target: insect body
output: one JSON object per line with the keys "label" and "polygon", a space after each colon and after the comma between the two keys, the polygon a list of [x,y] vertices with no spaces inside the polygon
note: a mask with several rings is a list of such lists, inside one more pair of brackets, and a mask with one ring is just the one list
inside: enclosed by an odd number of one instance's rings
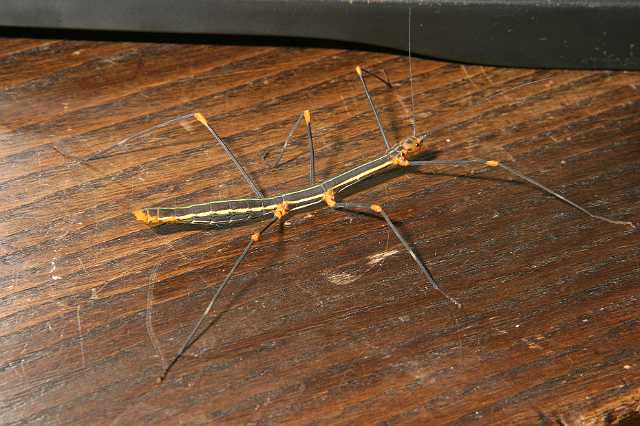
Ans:
{"label": "insect body", "polygon": [[169,223],[204,224],[216,225],[243,222],[270,216],[280,218],[286,213],[324,203],[331,204],[332,195],[377,173],[405,162],[411,145],[419,148],[422,143],[422,138],[412,138],[414,141],[407,141],[395,146],[382,156],[367,162],[344,173],[307,188],[273,197],[218,201],[182,207],[168,208],[163,207],[142,209],[134,212],[135,217],[146,224],[153,225]]}

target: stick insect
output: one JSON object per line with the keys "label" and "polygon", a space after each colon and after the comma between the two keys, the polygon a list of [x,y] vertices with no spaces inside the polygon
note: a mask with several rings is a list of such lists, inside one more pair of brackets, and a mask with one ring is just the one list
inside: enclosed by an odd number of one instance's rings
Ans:
{"label": "stick insect", "polygon": [[[165,367],[158,381],[162,380],[185,352],[199,337],[198,333],[222,292],[229,283],[237,269],[247,257],[252,247],[261,240],[263,234],[276,223],[303,209],[322,206],[338,211],[368,212],[381,218],[414,262],[429,285],[456,306],[461,307],[460,303],[440,287],[428,268],[420,259],[382,206],[374,202],[369,204],[345,202],[340,199],[339,194],[346,189],[382,172],[395,168],[439,166],[449,166],[453,167],[478,165],[500,169],[551,195],[594,219],[612,224],[636,227],[632,222],[616,220],[594,214],[585,208],[515,169],[497,160],[471,159],[449,160],[420,160],[419,154],[425,149],[426,134],[418,134],[413,120],[413,134],[394,144],[390,143],[365,78],[370,75],[390,85],[388,81],[379,75],[358,66],[356,71],[385,147],[385,154],[375,158],[336,176],[320,181],[316,180],[314,147],[310,111],[306,110],[300,114],[292,127],[275,163],[279,163],[292,136],[304,119],[309,155],[309,187],[273,196],[265,196],[227,145],[200,112],[191,116],[205,127],[217,144],[221,146],[254,193],[255,197],[232,200],[221,200],[179,207],[146,207],[133,212],[136,219],[150,226],[168,224],[228,225],[265,219],[266,223],[251,234],[243,250],[213,294],[208,304],[173,358]],[[413,89],[411,95],[413,105]],[[167,125],[163,123],[155,127]]]}
{"label": "stick insect", "polygon": [[[315,156],[310,110],[306,110],[299,114],[281,148],[274,165],[278,167],[289,142],[304,120],[309,156],[309,187],[273,196],[265,196],[228,146],[208,122],[204,115],[198,112],[173,118],[127,138],[91,156],[87,160],[99,159],[117,146],[122,145],[134,138],[148,134],[157,129],[187,118],[193,118],[207,129],[212,138],[225,152],[255,195],[251,198],[212,201],[207,203],[175,207],[145,207],[133,212],[136,219],[150,226],[169,224],[184,224],[226,226],[264,220],[265,224],[250,235],[244,248],[212,295],[208,304],[184,341],[169,363],[163,362],[163,370],[157,381],[162,381],[184,353],[200,337],[199,330],[221,294],[254,245],[260,241],[264,233],[275,224],[303,209],[324,206],[336,211],[364,212],[380,217],[413,261],[429,286],[457,307],[461,307],[461,303],[444,291],[394,223],[384,208],[378,203],[355,203],[342,201],[339,196],[341,192],[375,175],[396,168],[439,166],[461,167],[478,165],[502,170],[516,177],[578,210],[594,219],[617,225],[636,227],[632,222],[616,220],[594,214],[585,208],[506,164],[493,159],[421,160],[420,155],[425,149],[427,134],[418,134],[416,127],[411,59],[411,46],[409,29],[409,77],[411,88],[412,135],[392,145],[388,138],[378,110],[368,87],[366,77],[373,77],[392,87],[390,81],[378,74],[358,66],[356,72],[385,147],[385,153],[334,177],[318,181],[316,177]],[[158,350],[157,343],[152,337],[154,347]]]}

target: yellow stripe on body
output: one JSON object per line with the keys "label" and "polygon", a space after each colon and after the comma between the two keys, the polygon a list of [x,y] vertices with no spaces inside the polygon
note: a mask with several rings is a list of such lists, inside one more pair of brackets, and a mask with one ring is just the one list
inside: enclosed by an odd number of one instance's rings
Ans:
{"label": "yellow stripe on body", "polygon": [[[253,212],[258,212],[270,210],[274,210],[277,206],[277,204],[273,204],[273,205],[248,208],[227,209],[219,210],[212,210],[204,212],[199,213],[195,213],[179,216],[177,216],[177,219],[186,221],[190,219],[208,216],[219,215],[219,216]],[[192,206],[188,206],[188,208]]]}
{"label": "yellow stripe on body", "polygon": [[395,164],[390,160],[374,168],[366,170],[359,174],[351,178],[332,187],[326,189],[336,189],[353,183],[369,175],[379,171],[389,166]]}
{"label": "yellow stripe on body", "polygon": [[[153,211],[153,209],[138,210],[133,212],[136,219],[151,225],[180,222],[187,222],[193,219],[208,216],[223,216],[246,213],[269,211],[274,211],[281,205],[277,203],[271,205],[255,207],[215,210],[178,216],[154,216],[148,213],[149,210]],[[331,187],[323,187],[325,190],[333,190],[344,187],[356,182],[369,175],[395,164],[392,159],[373,168],[365,170],[359,174],[352,177]],[[286,200],[289,205],[311,204],[323,200],[323,194],[316,195],[297,200]],[[302,190],[288,193],[272,198],[285,198],[299,192],[303,192],[312,188],[311,187]],[[198,205],[192,205],[185,208],[189,208]],[[244,201],[242,200],[229,200],[232,201]],[[322,187],[320,184],[316,187]],[[177,207],[181,209],[186,207]]]}

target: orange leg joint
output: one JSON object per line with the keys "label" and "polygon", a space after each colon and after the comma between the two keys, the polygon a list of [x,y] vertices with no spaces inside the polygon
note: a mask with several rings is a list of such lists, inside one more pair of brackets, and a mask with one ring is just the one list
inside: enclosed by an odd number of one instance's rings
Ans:
{"label": "orange leg joint", "polygon": [[328,207],[333,208],[336,204],[334,191],[333,190],[329,190],[325,192],[324,192],[322,196],[322,199]]}
{"label": "orange leg joint", "polygon": [[273,213],[274,215],[277,219],[281,219],[287,214],[289,210],[288,204],[285,200],[285,202],[278,204]]}

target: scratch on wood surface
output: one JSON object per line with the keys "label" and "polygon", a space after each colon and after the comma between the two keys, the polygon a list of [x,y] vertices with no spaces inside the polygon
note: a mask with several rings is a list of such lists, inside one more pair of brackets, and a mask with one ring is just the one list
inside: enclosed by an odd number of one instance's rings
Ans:
{"label": "scratch on wood surface", "polygon": [[81,355],[82,363],[83,370],[86,366],[86,360],[84,347],[83,340],[83,336],[81,324],[80,311],[80,305],[76,305],[76,316],[78,333],[78,337]]}
{"label": "scratch on wood surface", "polygon": [[360,278],[363,274],[358,275],[354,275],[349,273],[343,272],[339,272],[337,273],[330,273],[325,275],[328,280],[333,284],[338,285],[346,285],[351,283],[355,281]]}
{"label": "scratch on wood surface", "polygon": [[77,259],[80,264],[82,269],[85,274],[87,273],[87,270],[84,263],[80,257],[77,258]]}
{"label": "scratch on wood surface", "polygon": [[543,347],[537,343],[532,341],[528,338],[521,338],[521,341],[525,344],[526,344],[528,348],[534,350],[534,349],[539,350],[543,350]]}
{"label": "scratch on wood surface", "polygon": [[54,281],[60,280],[62,278],[59,276],[54,274],[54,273],[56,269],[55,258],[54,259],[50,261],[51,267],[50,271],[51,277]]}
{"label": "scratch on wood surface", "polygon": [[465,75],[465,77],[469,82],[476,90],[480,90],[480,88],[473,80],[471,76],[468,72],[465,65],[461,65],[461,69],[462,69]]}
{"label": "scratch on wood surface", "polygon": [[490,76],[486,71],[484,66],[480,66],[480,69],[482,74],[487,81],[492,85],[494,84],[493,80],[491,80]]}
{"label": "scratch on wood surface", "polygon": [[400,252],[394,248],[393,250],[389,250],[369,256],[367,264],[369,266],[366,270],[359,274],[354,274],[347,272],[329,272],[324,274],[328,281],[333,284],[342,286],[343,285],[351,284],[365,275],[382,262],[386,258]]}
{"label": "scratch on wood surface", "polygon": [[[500,90],[489,96],[485,98],[485,102],[489,100],[502,95],[503,96],[510,92],[520,89],[520,88],[539,83],[545,81],[551,80],[553,77],[544,78],[527,82],[502,90]],[[512,98],[505,96],[507,99],[512,100]]]}
{"label": "scratch on wood surface", "polygon": [[342,95],[340,95],[341,101],[341,103],[344,108],[344,112],[348,114],[351,114],[351,111],[347,102],[344,96]]}
{"label": "scratch on wood surface", "polygon": [[386,258],[393,255],[398,253],[399,251],[395,249],[391,250],[390,250],[375,254],[368,257],[368,265],[375,265],[381,262]]}

